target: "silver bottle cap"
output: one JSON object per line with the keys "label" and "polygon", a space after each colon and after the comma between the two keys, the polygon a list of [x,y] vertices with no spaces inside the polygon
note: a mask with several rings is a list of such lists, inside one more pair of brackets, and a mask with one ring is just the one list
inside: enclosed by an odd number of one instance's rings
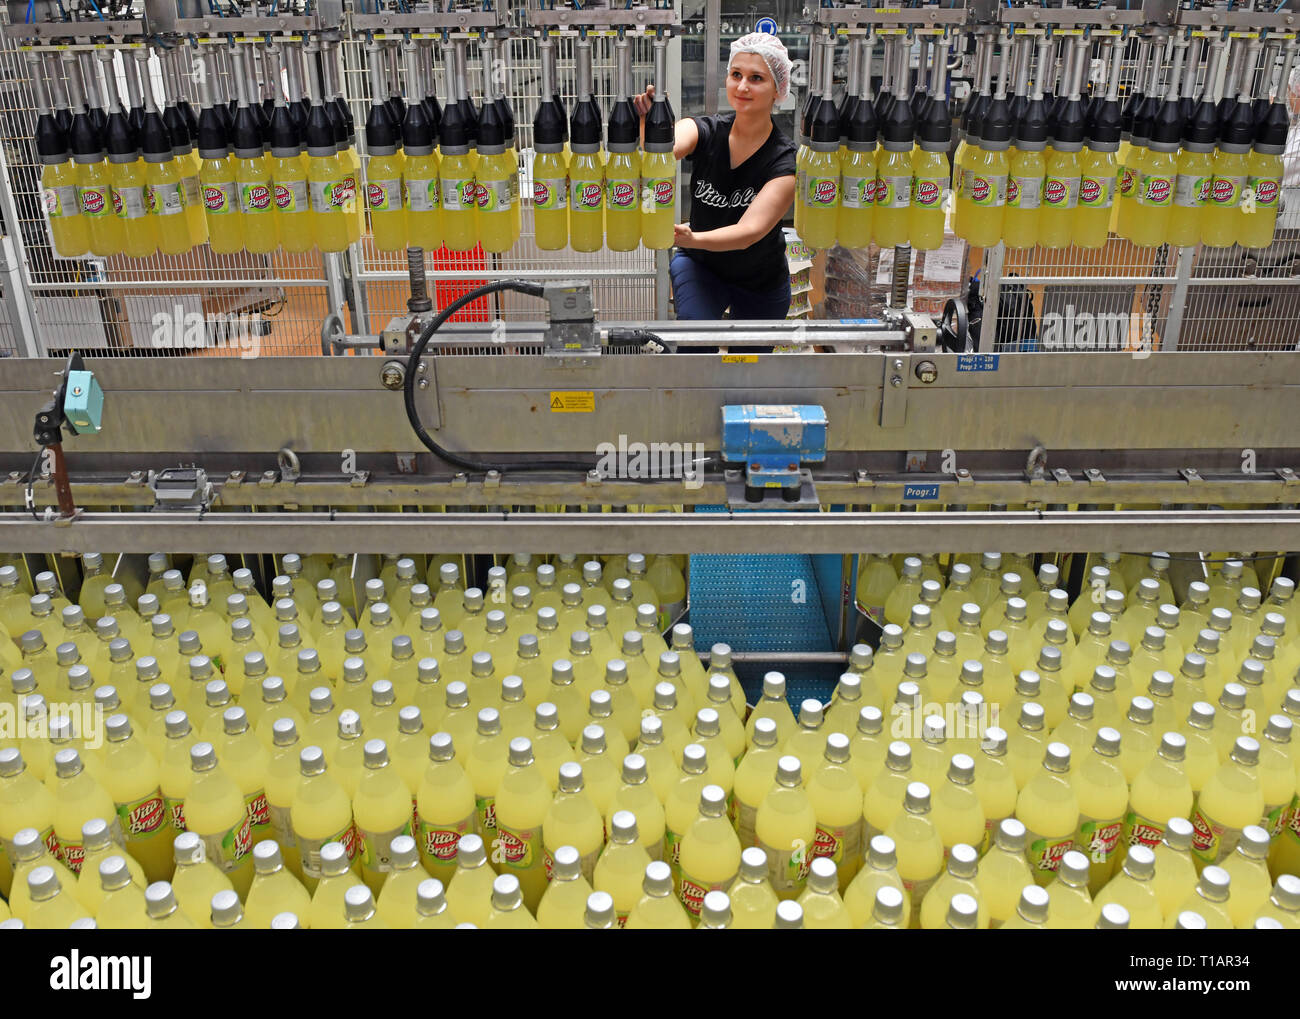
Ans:
{"label": "silver bottle cap", "polygon": [[771,747],[776,745],[777,737],[777,726],[775,720],[769,717],[761,717],[755,723],[752,740],[754,747]]}
{"label": "silver bottle cap", "polygon": [[331,690],[327,687],[316,687],[309,692],[309,713],[313,715],[330,714],[333,710],[333,703]]}
{"label": "silver bottle cap", "polygon": [[912,679],[924,679],[928,673],[928,661],[925,655],[914,652],[906,656],[903,669],[903,675]]}
{"label": "silver bottle cap", "polygon": [[838,891],[838,869],[833,861],[826,857],[818,857],[812,861],[807,882],[807,887],[817,894],[830,894]]}
{"label": "silver bottle cap", "polygon": [[180,710],[167,712],[164,718],[164,725],[165,739],[178,739],[187,736],[191,731],[191,726],[187,714]]}
{"label": "silver bottle cap", "polygon": [[576,793],[584,790],[584,777],[582,768],[580,764],[571,761],[561,764],[558,770],[559,774],[558,785],[559,792]]}
{"label": "silver bottle cap", "polygon": [[1128,664],[1131,659],[1131,647],[1127,642],[1120,640],[1112,640],[1108,645],[1106,657],[1107,661],[1115,665],[1122,666]]}
{"label": "silver bottle cap", "polygon": [[471,662],[471,675],[475,677],[489,677],[493,675],[495,670],[492,655],[487,652],[477,652],[472,655]]}
{"label": "silver bottle cap", "polygon": [[626,684],[628,680],[627,663],[621,659],[612,659],[607,662],[604,681],[607,685],[618,686]]}
{"label": "silver bottle cap", "polygon": [[[658,674],[669,679],[674,679],[681,676],[680,659],[676,652],[666,651],[659,655]],[[585,636],[585,631],[575,631],[573,639],[577,638],[580,633]]]}
{"label": "silver bottle cap", "polygon": [[932,613],[930,607],[924,604],[916,604],[911,608],[909,623],[911,629],[924,628],[929,628],[932,624]]}
{"label": "silver bottle cap", "polygon": [[1245,707],[1246,695],[1246,689],[1243,685],[1236,683],[1226,683],[1220,695],[1219,705],[1228,711],[1240,711]]}
{"label": "silver bottle cap", "polygon": [[[535,710],[534,715],[534,728],[539,731],[553,731],[558,729],[558,708],[553,702],[540,702]],[[642,732],[644,733],[647,720],[643,719],[642,724]],[[653,721],[658,722],[657,718]]]}
{"label": "silver bottle cap", "polygon": [[568,845],[557,848],[552,855],[553,864],[551,881],[569,881],[576,880],[582,877],[581,856],[575,847]]}
{"label": "silver bottle cap", "polygon": [[727,793],[721,786],[710,784],[703,787],[700,797],[699,810],[701,816],[712,817],[722,817],[726,815],[727,809]]}
{"label": "silver bottle cap", "polygon": [[642,718],[640,730],[640,741],[648,745],[660,745],[663,740],[663,724],[661,719],[656,716],[648,716]]}
{"label": "silver bottle cap", "polygon": [[902,740],[889,743],[885,764],[889,770],[902,772],[909,771],[911,767],[912,751],[910,745]]}
{"label": "silver bottle cap", "polygon": [[256,844],[253,849],[253,859],[254,869],[257,874],[268,875],[274,874],[282,868],[283,862],[280,845],[272,839],[264,839]]}
{"label": "silver bottle cap", "polygon": [[950,631],[945,630],[939,632],[936,636],[933,647],[934,651],[937,656],[946,657],[954,655],[957,648],[957,642],[956,635]]}
{"label": "silver bottle cap", "polygon": [[1098,611],[1091,614],[1089,620],[1088,630],[1092,635],[1103,636],[1109,635],[1111,628],[1111,617],[1105,612]]}
{"label": "silver bottle cap", "polygon": [[887,624],[882,628],[881,647],[889,650],[893,650],[901,647],[903,639],[903,632],[901,627],[895,624]]}
{"label": "silver bottle cap", "polygon": [[1100,665],[1095,668],[1090,681],[1090,686],[1098,691],[1107,692],[1114,691],[1116,682],[1116,671],[1109,665]]}
{"label": "silver bottle cap", "polygon": [[1197,888],[1198,892],[1206,899],[1212,902],[1221,903],[1225,902],[1229,899],[1231,878],[1229,873],[1222,867],[1211,865],[1204,868],[1201,873]]}
{"label": "silver bottle cap", "polygon": [[337,733],[340,739],[350,739],[359,738],[362,734],[362,721],[359,713],[351,709],[346,709],[339,713],[337,721]]}
{"label": "silver bottle cap", "polygon": [[323,749],[315,745],[304,748],[299,754],[300,768],[301,775],[308,777],[324,773],[327,767]]}
{"label": "silver bottle cap", "polygon": [[1007,634],[1003,631],[999,629],[994,629],[989,632],[986,638],[985,647],[987,652],[995,654],[1007,654],[1009,649],[1009,639]]}
{"label": "silver bottle cap", "polygon": [[487,633],[496,634],[505,632],[507,625],[506,614],[500,610],[493,610],[486,613],[485,620],[485,628]]}
{"label": "silver bottle cap", "polygon": [[962,685],[973,687],[980,687],[983,683],[984,669],[982,663],[974,659],[968,659],[962,663],[959,681]]}
{"label": "silver bottle cap", "polygon": [[643,890],[646,895],[657,897],[666,897],[673,894],[673,883],[672,874],[668,864],[662,861],[652,861],[646,868],[643,883]]}
{"label": "silver bottle cap", "polygon": [[1089,694],[1078,692],[1071,696],[1068,708],[1068,715],[1072,718],[1083,721],[1091,720],[1094,714],[1095,700]]}
{"label": "silver bottle cap", "polygon": [[1024,851],[1026,836],[1025,826],[1019,821],[1013,818],[1006,818],[999,825],[995,837],[995,842],[998,847],[1006,851],[1018,854]]}
{"label": "silver bottle cap", "polygon": [[[362,884],[358,884],[348,889],[344,894],[344,911],[345,919],[349,922],[361,922],[369,919],[375,914],[375,905],[372,893],[368,887]],[[516,885],[518,879],[513,879]]]}
{"label": "silver bottle cap", "polygon": [[973,783],[975,775],[975,761],[968,755],[959,753],[953,755],[949,763],[947,774],[947,779],[955,784],[965,786]]}
{"label": "silver bottle cap", "polygon": [[1144,629],[1141,646],[1150,650],[1163,650],[1166,643],[1166,634],[1164,630],[1157,626],[1149,626]]}
{"label": "silver bottle cap", "polygon": [[1271,896],[1272,901],[1281,909],[1288,912],[1300,912],[1300,876],[1285,874],[1278,877]]}
{"label": "silver bottle cap", "polygon": [[287,747],[296,744],[299,738],[294,720],[290,718],[279,718],[272,723],[272,742],[274,747]]}
{"label": "silver bottle cap", "polygon": [[320,851],[322,876],[333,877],[345,875],[350,868],[350,861],[344,846],[338,842],[332,842],[324,844]]}
{"label": "silver bottle cap", "polygon": [[1153,852],[1150,848],[1140,845],[1135,845],[1130,847],[1128,854],[1123,867],[1123,872],[1140,881],[1150,880],[1154,874],[1155,864],[1155,857]]}
{"label": "silver bottle cap", "polygon": [[928,813],[931,808],[931,794],[929,786],[922,782],[909,782],[906,788],[904,802],[904,810],[910,813]]}
{"label": "silver bottle cap", "polygon": [[638,631],[626,631],[622,638],[621,651],[624,655],[639,656],[643,653],[643,637]]}
{"label": "silver bottle cap", "polygon": [[1244,766],[1253,767],[1258,764],[1259,756],[1259,744],[1254,738],[1242,736],[1235,741],[1230,755],[1231,759]]}
{"label": "silver bottle cap", "polygon": [[[878,707],[868,706],[861,709],[858,714],[857,725],[857,732],[864,735],[879,735],[883,730],[883,714]],[[773,721],[772,728],[774,743],[776,727]]]}
{"label": "silver bottle cap", "polygon": [[891,885],[887,885],[878,889],[875,897],[872,913],[873,919],[878,922],[892,926],[897,926],[903,921],[903,895],[898,889]]}
{"label": "silver bottle cap", "polygon": [[1173,762],[1180,762],[1184,760],[1186,749],[1186,739],[1181,734],[1174,732],[1167,732],[1162,735],[1160,746],[1157,751],[1160,757]]}
{"label": "silver bottle cap", "polygon": [[231,702],[231,696],[227,684],[221,679],[209,681],[204,687],[205,704],[209,707],[223,707]]}
{"label": "silver bottle cap", "polygon": [[113,664],[129,661],[134,653],[130,642],[125,638],[118,637],[109,642],[109,652],[110,660]]}
{"label": "silver bottle cap", "polygon": [[1045,712],[1041,704],[1031,701],[1022,703],[1017,722],[1020,729],[1031,731],[1040,731],[1044,729],[1045,723]]}
{"label": "silver bottle cap", "polygon": [[1041,694],[1041,678],[1038,673],[1032,670],[1023,670],[1017,674],[1015,684],[1015,692],[1021,696],[1037,698]]}
{"label": "silver bottle cap", "polygon": [[516,675],[503,677],[501,685],[501,698],[504,703],[512,703],[523,702],[525,693],[523,679]]}
{"label": "silver bottle cap", "polygon": [[112,616],[104,616],[95,621],[95,631],[98,638],[102,641],[106,640],[110,642],[119,635],[120,629],[116,618]]}
{"label": "silver bottle cap", "polygon": [[607,748],[605,731],[601,726],[592,724],[584,727],[581,733],[580,749],[584,754],[603,754]]}
{"label": "silver bottle cap", "polygon": [[1169,673],[1163,670],[1158,670],[1153,673],[1148,686],[1148,692],[1154,698],[1168,698],[1173,696],[1175,678]]}
{"label": "silver bottle cap", "polygon": [[42,902],[50,899],[61,892],[61,885],[53,868],[49,866],[42,865],[35,868],[27,875],[29,899],[34,902]]}
{"label": "silver bottle cap", "polygon": [[1243,830],[1235,851],[1246,857],[1259,860],[1267,859],[1269,852],[1271,840],[1269,833],[1259,825],[1248,825]]}
{"label": "silver bottle cap", "polygon": [[508,764],[513,767],[524,767],[534,764],[534,758],[531,741],[523,737],[516,737],[510,740],[508,755]]}
{"label": "silver bottle cap", "polygon": [[431,878],[421,881],[417,888],[416,910],[422,916],[434,916],[439,915],[447,909],[444,886],[440,880]]}
{"label": "silver bottle cap", "polygon": [[779,785],[791,788],[801,785],[802,780],[802,773],[800,761],[797,757],[788,755],[779,758],[776,776],[776,780]]}
{"label": "silver bottle cap", "polygon": [[365,742],[363,749],[363,766],[368,769],[379,769],[389,765],[389,756],[386,743],[380,739],[372,739]]}
{"label": "silver bottle cap", "polygon": [[1036,885],[1029,885],[1022,890],[1017,909],[1018,914],[1027,922],[1040,924],[1047,920],[1050,897],[1047,889]]}
{"label": "silver bottle cap", "polygon": [[436,608],[428,607],[421,610],[420,615],[420,628],[422,632],[436,632],[441,629],[442,625],[440,612]]}
{"label": "silver bottle cap", "polygon": [[353,656],[363,653],[367,648],[365,635],[362,630],[353,628],[346,631],[344,637],[344,650],[349,656]]}
{"label": "silver bottle cap", "polygon": [[342,676],[343,682],[351,684],[364,682],[367,677],[367,671],[364,659],[357,657],[348,657],[343,661]]}

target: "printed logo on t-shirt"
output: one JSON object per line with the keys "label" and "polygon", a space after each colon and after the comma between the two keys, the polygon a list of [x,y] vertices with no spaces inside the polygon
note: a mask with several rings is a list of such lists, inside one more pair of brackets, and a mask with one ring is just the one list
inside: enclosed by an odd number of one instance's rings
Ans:
{"label": "printed logo on t-shirt", "polygon": [[756,195],[755,190],[751,188],[739,189],[733,192],[730,198],[718,192],[711,182],[707,180],[698,180],[695,185],[694,200],[714,208],[739,208],[748,207]]}

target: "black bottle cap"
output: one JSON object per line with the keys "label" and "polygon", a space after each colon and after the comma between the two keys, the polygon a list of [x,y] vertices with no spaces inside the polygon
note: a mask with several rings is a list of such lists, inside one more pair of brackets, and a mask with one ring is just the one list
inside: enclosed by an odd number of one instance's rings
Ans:
{"label": "black bottle cap", "polygon": [[1029,146],[1043,147],[1050,135],[1048,121],[1048,110],[1046,101],[1041,98],[1034,99],[1027,97],[1025,106],[1019,119],[1013,119],[1013,132],[1016,145],[1020,147]]}
{"label": "black bottle cap", "polygon": [[1155,116],[1160,106],[1160,100],[1154,96],[1144,96],[1142,102],[1137,108],[1134,113],[1131,132],[1133,138],[1145,142],[1150,139]]}
{"label": "black bottle cap", "polygon": [[639,144],[640,128],[639,118],[629,99],[621,99],[614,102],[611,107],[607,125],[607,141],[610,146],[618,145],[623,146]]}
{"label": "black bottle cap", "polygon": [[465,122],[461,105],[457,102],[449,102],[444,108],[439,134],[441,145],[445,147],[462,147],[469,145],[469,136]]}
{"label": "black bottle cap", "polygon": [[126,115],[120,111],[109,115],[106,129],[103,137],[107,152],[112,155],[127,155],[137,152],[140,148],[139,138],[130,124]]}
{"label": "black bottle cap", "polygon": [[951,116],[946,98],[929,96],[917,128],[917,140],[928,151],[946,150],[951,140],[952,131]]}
{"label": "black bottle cap", "polygon": [[861,103],[861,97],[846,93],[839,107],[839,130],[841,138],[847,138],[851,121],[857,108]]}
{"label": "black bottle cap", "polygon": [[1191,118],[1185,122],[1183,140],[1189,144],[1214,146],[1218,139],[1218,119],[1215,104],[1204,99],[1195,105]]}
{"label": "black bottle cap", "polygon": [[459,100],[457,105],[461,114],[468,143],[473,145],[477,144],[479,129],[480,114],[478,109],[470,98],[466,97]]}
{"label": "black bottle cap", "polygon": [[417,102],[407,105],[402,125],[402,138],[404,146],[409,149],[421,149],[431,147],[436,141],[436,135],[431,128],[424,102]]}
{"label": "black bottle cap", "polygon": [[1221,134],[1232,114],[1237,102],[1237,95],[1226,95],[1218,101],[1216,109]]}
{"label": "black bottle cap", "polygon": [[370,106],[365,125],[365,134],[368,149],[374,152],[380,150],[392,150],[400,145],[399,132],[389,113],[388,105],[384,103]]}
{"label": "black bottle cap", "polygon": [[812,120],[811,131],[809,137],[811,141],[821,144],[834,143],[839,141],[839,113],[834,103],[827,99],[823,99],[814,112]]}
{"label": "black bottle cap", "polygon": [[233,146],[237,151],[248,152],[263,148],[263,136],[257,116],[251,107],[239,107],[236,112],[233,136]]}
{"label": "black bottle cap", "polygon": [[1000,145],[1004,147],[1009,143],[1012,135],[1012,125],[1008,100],[1005,97],[1001,99],[993,98],[989,104],[983,120],[980,134],[981,146],[985,148],[993,148]]}
{"label": "black bottle cap", "polygon": [[200,113],[198,123],[197,146],[201,152],[229,148],[229,136],[219,112],[214,108],[203,108]]}
{"label": "black bottle cap", "polygon": [[1090,117],[1085,126],[1086,134],[1090,144],[1095,146],[1108,145],[1117,145],[1121,139],[1122,127],[1122,111],[1118,100],[1110,101],[1103,99],[1094,112],[1090,110]]}
{"label": "black bottle cap", "polygon": [[650,145],[672,145],[675,137],[674,120],[666,102],[652,103],[646,117],[644,140],[647,150]]}
{"label": "black bottle cap", "polygon": [[1220,131],[1220,144],[1245,145],[1251,145],[1254,141],[1255,127],[1251,102],[1237,102],[1225,128]]}
{"label": "black bottle cap", "polygon": [[496,97],[493,101],[501,121],[507,145],[513,145],[515,140],[516,124],[515,114],[512,105],[507,97],[503,95]]}
{"label": "black bottle cap", "polygon": [[290,150],[300,148],[301,144],[301,135],[288,106],[275,106],[272,111],[270,121],[269,139],[272,150]]}
{"label": "black bottle cap", "polygon": [[1179,113],[1184,125],[1184,133],[1190,129],[1190,122],[1196,111],[1198,102],[1195,96],[1183,96],[1179,101]]}
{"label": "black bottle cap", "polygon": [[333,101],[323,103],[322,108],[329,122],[332,136],[331,140],[333,144],[341,148],[346,147],[348,138],[347,126],[338,108]]}
{"label": "black bottle cap", "polygon": [[138,135],[143,132],[144,128],[145,112],[143,106],[136,106],[131,108],[127,111],[127,115],[132,128]]}
{"label": "black bottle cap", "polygon": [[887,145],[898,147],[913,143],[915,135],[915,124],[910,104],[906,101],[895,101],[887,112],[882,128],[883,141]]}
{"label": "black bottle cap", "polygon": [[147,111],[144,118],[144,128],[140,136],[140,148],[145,156],[170,157],[172,153],[172,140],[161,115],[153,111]]}
{"label": "black bottle cap", "polygon": [[1029,97],[1024,95],[1013,95],[1009,100],[1009,113],[1012,123],[1017,127],[1013,129],[1016,136],[1019,137],[1018,125],[1024,116],[1029,104]]}
{"label": "black bottle cap", "polygon": [[96,128],[88,113],[84,112],[77,112],[72,119],[72,129],[69,136],[69,141],[74,154],[85,156],[103,152],[105,147],[102,135]]}
{"label": "black bottle cap", "polygon": [[847,139],[850,144],[874,144],[877,139],[879,127],[876,117],[875,105],[872,101],[859,99],[854,107],[847,129]]}
{"label": "black bottle cap", "polygon": [[293,118],[300,137],[304,137],[306,133],[307,122],[311,107],[310,100],[304,97],[294,103],[289,104],[290,113]]}
{"label": "black bottle cap", "polygon": [[442,116],[442,107],[435,95],[428,95],[419,104],[422,108],[425,124],[430,133],[432,139],[435,143],[438,137]]}
{"label": "black bottle cap", "polygon": [[1182,138],[1184,122],[1181,113],[1181,103],[1177,101],[1166,100],[1161,102],[1153,121],[1150,139],[1153,144],[1162,145],[1177,144]]}
{"label": "black bottle cap", "polygon": [[881,132],[881,138],[883,139],[884,127],[894,104],[896,100],[892,93],[885,93],[876,97],[874,106],[877,123]]}
{"label": "black bottle cap", "polygon": [[963,116],[962,127],[964,135],[968,138],[978,138],[982,137],[984,122],[992,102],[992,97],[983,93],[978,93],[967,106]]}
{"label": "black bottle cap", "polygon": [[1279,153],[1284,150],[1289,132],[1289,112],[1286,102],[1276,102],[1270,104],[1265,116],[1257,125],[1254,144],[1258,147],[1266,147],[1271,150],[1276,149]]}
{"label": "black bottle cap", "polygon": [[810,94],[802,110],[801,123],[801,134],[805,139],[811,136],[813,120],[815,113],[822,101],[822,96],[815,94]]}
{"label": "black bottle cap", "polygon": [[[599,108],[594,98],[584,98],[577,103],[570,119],[570,133],[571,147],[598,145],[602,142],[602,122]],[[647,121],[647,132],[650,125]]]}
{"label": "black bottle cap", "polygon": [[[553,93],[551,104],[555,109],[563,125],[564,139],[566,142],[569,137],[569,120],[567,110],[564,104],[560,93],[557,91]],[[649,125],[650,119],[648,113],[647,118],[647,125]]]}
{"label": "black bottle cap", "polygon": [[213,108],[218,118],[227,137],[232,136],[234,125],[234,108],[228,104],[221,104]]}
{"label": "black bottle cap", "polygon": [[504,127],[501,121],[497,108],[493,102],[487,101],[481,107],[478,125],[478,136],[475,144],[482,146],[495,147],[504,145],[505,141]]}
{"label": "black bottle cap", "polygon": [[308,148],[321,150],[336,148],[336,127],[328,112],[329,108],[323,105],[312,104],[308,115],[306,141]]}
{"label": "black bottle cap", "polygon": [[338,115],[340,121],[343,125],[347,136],[350,137],[356,134],[355,121],[350,106],[340,94],[333,101],[333,105]]}
{"label": "black bottle cap", "polygon": [[1130,92],[1123,104],[1121,116],[1121,128],[1124,133],[1132,133],[1135,116],[1137,111],[1145,101],[1145,96],[1141,91],[1135,90]]}
{"label": "black bottle cap", "polygon": [[[534,139],[536,144],[550,146],[562,146],[565,135],[565,125],[560,113],[553,102],[541,102],[533,121]],[[639,120],[637,127],[639,134]],[[611,129],[611,140],[613,135]]]}
{"label": "black bottle cap", "polygon": [[183,147],[191,143],[193,139],[190,134],[183,114],[177,106],[171,105],[166,108],[163,113],[163,120],[174,147]]}
{"label": "black bottle cap", "polygon": [[913,114],[914,124],[919,125],[924,113],[925,108],[928,104],[930,100],[928,93],[920,91],[914,91],[910,99],[910,104]]}
{"label": "black bottle cap", "polygon": [[1273,105],[1267,96],[1257,97],[1253,102],[1252,107],[1253,121],[1257,127],[1261,124],[1268,112],[1270,107]]}
{"label": "black bottle cap", "polygon": [[54,157],[66,155],[70,152],[69,141],[66,132],[61,129],[54,114],[42,114],[38,117],[35,138],[36,146],[38,154],[43,157]]}
{"label": "black bottle cap", "polygon": [[59,128],[66,134],[70,133],[72,125],[72,114],[70,110],[66,108],[60,108],[54,112],[53,116]]}
{"label": "black bottle cap", "polygon": [[105,133],[107,125],[107,116],[105,111],[98,107],[91,107],[87,114],[97,133],[102,136]]}
{"label": "black bottle cap", "polygon": [[404,120],[405,114],[405,102],[402,96],[398,95],[391,95],[385,104],[390,119],[393,124],[399,124]]}

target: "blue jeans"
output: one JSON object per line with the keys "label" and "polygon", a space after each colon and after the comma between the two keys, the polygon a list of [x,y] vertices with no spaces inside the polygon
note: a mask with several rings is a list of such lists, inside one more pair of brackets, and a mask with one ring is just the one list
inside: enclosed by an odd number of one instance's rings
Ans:
{"label": "blue jeans", "polygon": [[750,291],[721,280],[715,273],[681,252],[675,252],[670,264],[670,271],[676,315],[678,320],[720,320],[724,312],[730,307],[733,319],[751,319],[755,320],[786,319],[791,301],[788,276],[781,287],[765,292]]}

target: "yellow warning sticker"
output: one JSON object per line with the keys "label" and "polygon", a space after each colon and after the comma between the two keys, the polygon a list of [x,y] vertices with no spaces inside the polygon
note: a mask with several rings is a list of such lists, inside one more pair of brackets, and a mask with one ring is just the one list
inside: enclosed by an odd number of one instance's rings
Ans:
{"label": "yellow warning sticker", "polygon": [[754,354],[726,354],[721,356],[722,363],[727,364],[758,363],[758,355]]}
{"label": "yellow warning sticker", "polygon": [[551,412],[578,413],[590,413],[594,411],[594,393],[590,391],[551,391],[549,404]]}

